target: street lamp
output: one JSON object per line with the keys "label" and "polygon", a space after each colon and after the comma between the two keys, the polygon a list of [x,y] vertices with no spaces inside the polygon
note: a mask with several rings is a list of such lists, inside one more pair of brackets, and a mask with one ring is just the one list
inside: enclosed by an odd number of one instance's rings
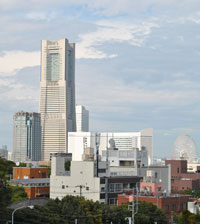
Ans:
{"label": "street lamp", "polygon": [[14,224],[14,213],[18,210],[25,208],[28,208],[33,209],[34,207],[34,205],[28,205],[30,206],[25,206],[17,208],[12,212],[12,224]]}

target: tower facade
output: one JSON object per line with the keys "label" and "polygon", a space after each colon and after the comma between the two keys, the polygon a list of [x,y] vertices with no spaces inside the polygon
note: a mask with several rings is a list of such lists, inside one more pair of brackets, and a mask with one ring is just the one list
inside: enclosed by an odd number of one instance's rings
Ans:
{"label": "tower facade", "polygon": [[76,105],[76,131],[79,132],[88,132],[89,130],[89,111],[85,109],[85,107],[81,105]]}
{"label": "tower facade", "polygon": [[40,104],[39,109],[41,116],[41,120],[42,130],[41,137],[42,160],[50,160],[50,153],[67,152],[68,136],[68,131],[76,131],[75,106],[75,43],[69,43],[67,39],[60,39],[62,40],[54,41],[42,40],[41,70],[40,91]]}
{"label": "tower facade", "polygon": [[29,160],[33,161],[37,161],[41,160],[41,125],[40,114],[36,113],[31,113],[21,111],[23,112],[18,112],[14,114],[13,119],[13,149],[12,153],[13,159],[16,162],[23,162]]}

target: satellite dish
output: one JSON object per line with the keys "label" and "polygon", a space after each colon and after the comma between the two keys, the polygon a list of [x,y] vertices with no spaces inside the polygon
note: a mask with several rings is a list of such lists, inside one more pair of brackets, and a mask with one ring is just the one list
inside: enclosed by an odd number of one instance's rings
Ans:
{"label": "satellite dish", "polygon": [[173,145],[172,152],[172,159],[177,160],[187,160],[189,164],[190,163],[194,163],[196,158],[196,146],[194,141],[189,135],[183,134],[185,135],[180,135],[175,141]]}

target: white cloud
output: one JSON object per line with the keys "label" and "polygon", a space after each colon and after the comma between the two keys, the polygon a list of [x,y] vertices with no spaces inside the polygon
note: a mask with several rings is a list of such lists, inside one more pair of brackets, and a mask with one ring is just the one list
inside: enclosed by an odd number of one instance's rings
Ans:
{"label": "white cloud", "polygon": [[36,66],[40,65],[40,52],[36,51],[32,52],[18,51],[5,51],[1,57],[0,55],[0,75],[3,76],[7,76],[15,74],[17,71],[25,67],[34,66]]}
{"label": "white cloud", "polygon": [[143,44],[145,40],[150,34],[151,33],[153,28],[157,28],[160,26],[157,24],[148,22],[144,22],[140,24],[133,24],[117,22],[116,22],[101,21],[97,23],[98,27],[96,31],[91,32],[84,34],[80,34],[79,36],[80,40],[77,44],[77,52],[76,54],[77,58],[88,58],[92,59],[97,58],[112,58],[117,56],[118,55],[114,53],[109,55],[104,52],[100,50],[98,50],[98,46],[100,46],[108,42],[120,43],[125,42],[135,46],[141,47]]}
{"label": "white cloud", "polygon": [[26,18],[27,18],[31,20],[40,21],[47,20],[45,21],[50,21],[56,18],[56,12],[51,12],[41,11],[37,12],[39,11],[34,11],[30,12],[26,14]]}

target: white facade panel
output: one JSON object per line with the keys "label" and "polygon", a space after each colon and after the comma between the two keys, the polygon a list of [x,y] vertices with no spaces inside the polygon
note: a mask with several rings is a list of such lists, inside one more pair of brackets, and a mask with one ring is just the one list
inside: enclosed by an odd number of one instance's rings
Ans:
{"label": "white facade panel", "polygon": [[102,155],[102,151],[103,151],[110,147],[110,145],[109,140],[113,139],[115,143],[115,148],[118,148],[118,150],[130,150],[133,148],[138,148],[140,152],[143,149],[147,150],[148,162],[149,165],[153,163],[153,129],[146,129],[139,132],[122,132],[118,133],[114,132],[104,132],[100,133],[92,132],[69,132],[69,153],[72,153],[72,156],[73,160],[77,161],[81,161],[82,159],[82,154],[84,153],[84,149],[88,147],[94,148],[94,152],[96,152],[96,135],[98,135],[100,140],[99,141],[99,155],[103,156]]}
{"label": "white facade panel", "polygon": [[[82,162],[72,161],[71,164],[71,171],[70,176],[63,176],[61,170],[61,175],[56,175],[52,174],[50,178],[50,198],[54,199],[58,198],[61,199],[67,195],[80,196],[80,194],[89,200],[98,201],[100,200],[100,178],[96,177],[95,178],[94,162],[90,161],[91,162]],[[55,163],[58,162],[62,165],[61,161],[56,161],[56,157],[52,162],[52,167],[54,170]],[[80,186],[82,186],[81,188],[80,190]],[[58,171],[55,172],[59,173]]]}

